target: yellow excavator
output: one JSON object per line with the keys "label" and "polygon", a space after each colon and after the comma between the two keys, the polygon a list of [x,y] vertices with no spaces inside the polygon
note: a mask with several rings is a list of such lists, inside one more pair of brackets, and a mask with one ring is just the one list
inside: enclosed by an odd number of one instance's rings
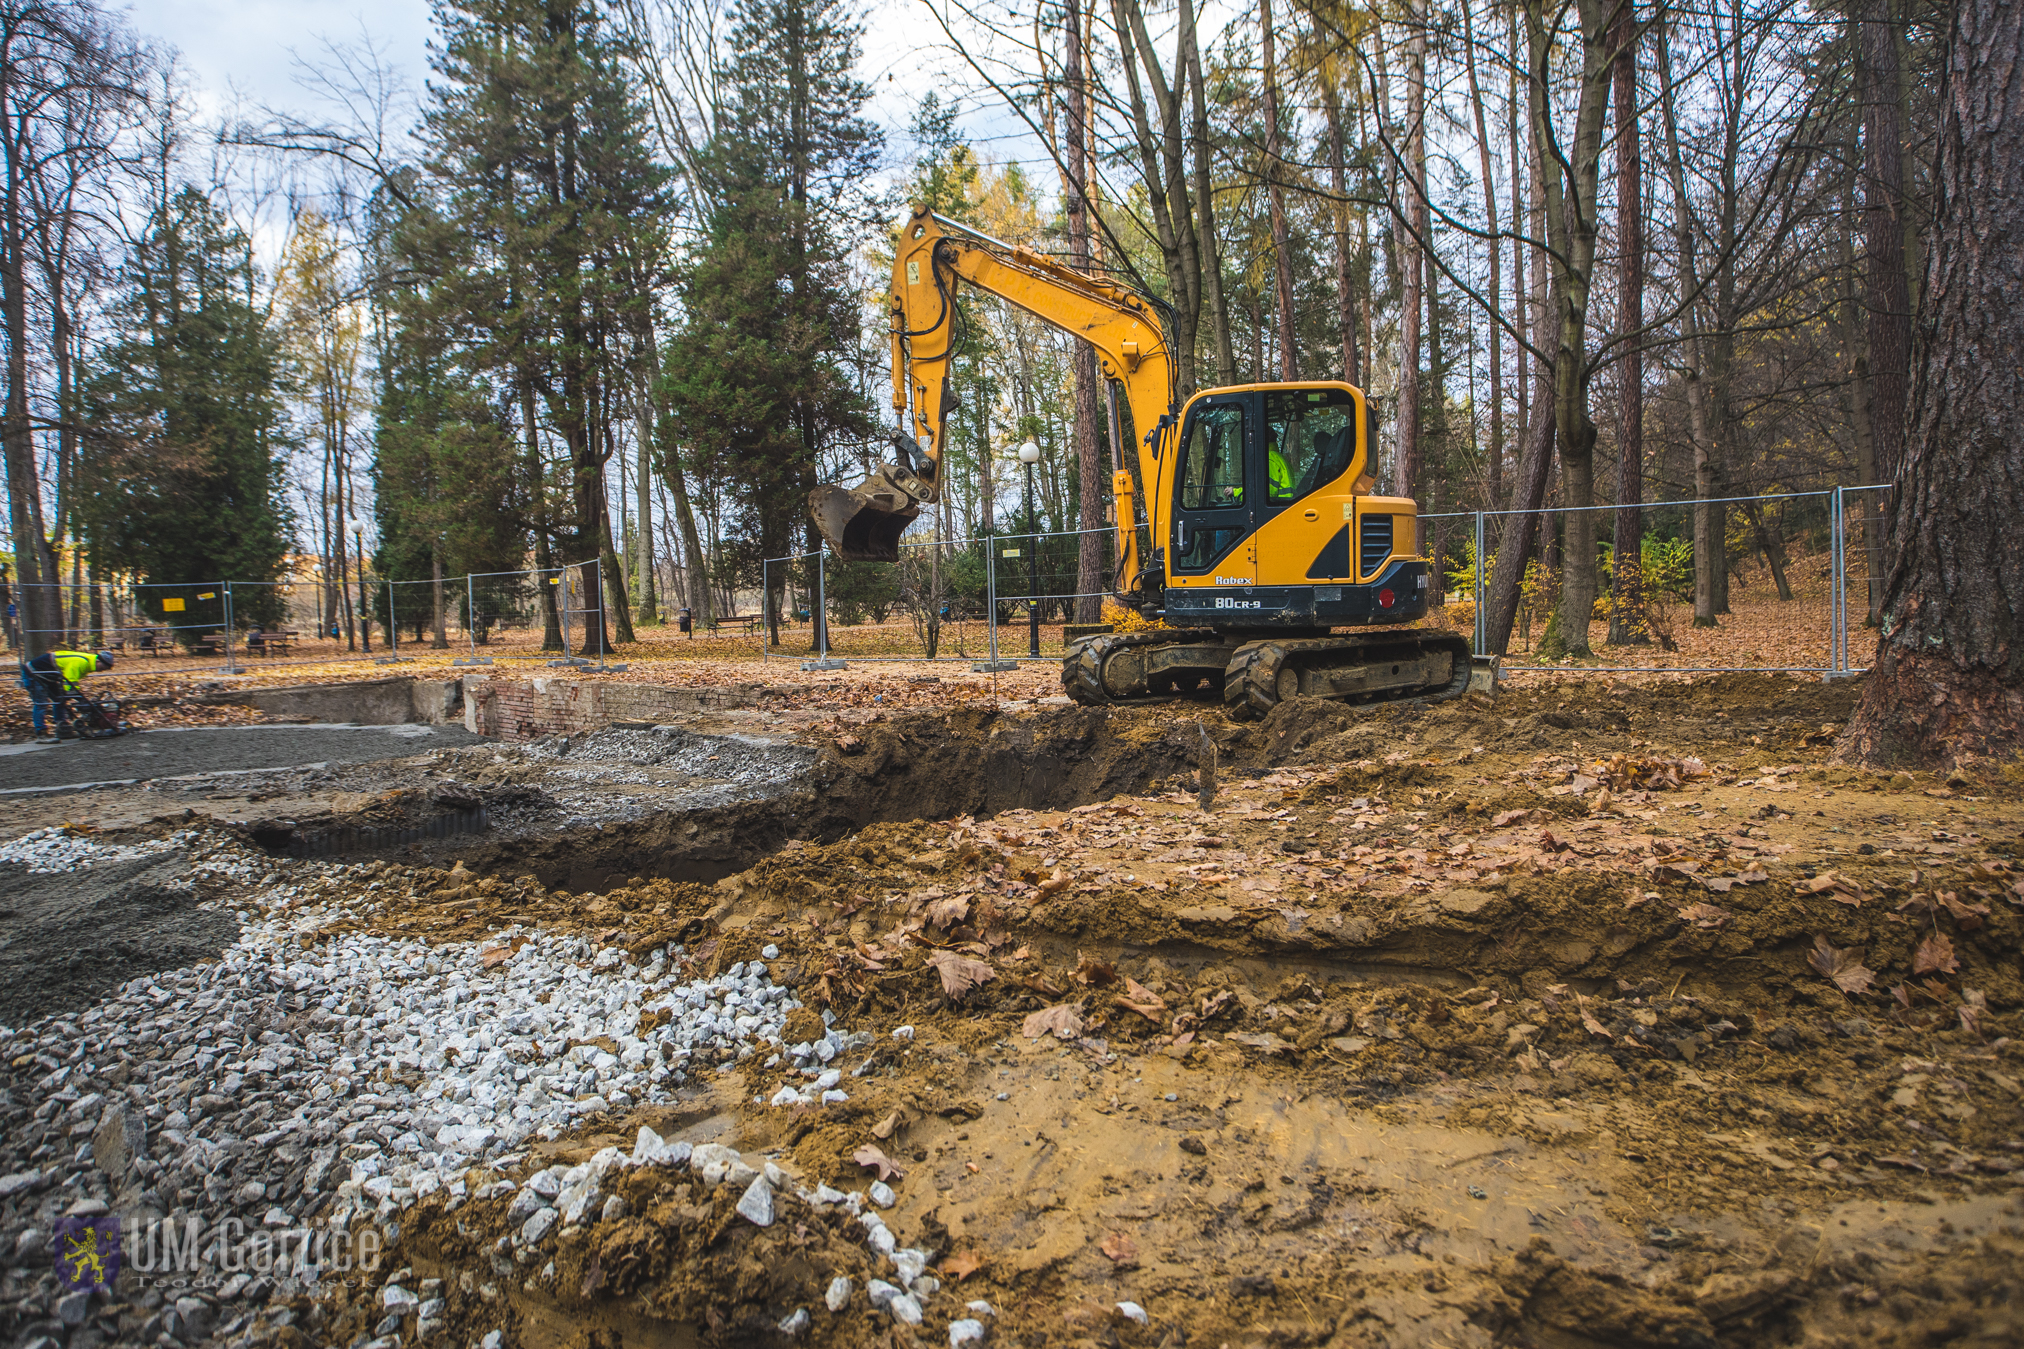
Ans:
{"label": "yellow excavator", "polygon": [[[1370,411],[1363,391],[1340,381],[1291,382],[1204,389],[1182,403],[1158,305],[1145,296],[916,207],[899,231],[890,298],[893,405],[905,429],[892,438],[898,461],[883,463],[857,488],[821,485],[810,495],[811,512],[833,552],[847,560],[896,561],[901,533],[940,492],[951,357],[958,338],[957,283],[1001,298],[1091,344],[1105,376],[1123,388],[1136,441],[1134,466],[1125,465],[1115,399],[1111,403],[1117,599],[1160,628],[1079,638],[1065,654],[1062,683],[1074,700],[1091,706],[1214,689],[1237,719],[1260,718],[1280,701],[1303,695],[1356,703],[1457,697],[1471,686],[1494,687],[1495,668],[1473,660],[1470,641],[1452,632],[1400,628],[1426,615],[1430,564],[1418,552],[1416,502],[1372,494]],[[1149,541],[1143,557],[1138,534],[1141,508]]]}

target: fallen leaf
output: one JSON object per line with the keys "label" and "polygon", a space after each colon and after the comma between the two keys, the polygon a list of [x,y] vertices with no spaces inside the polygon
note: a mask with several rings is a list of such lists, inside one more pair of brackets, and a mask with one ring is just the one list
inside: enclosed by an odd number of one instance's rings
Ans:
{"label": "fallen leaf", "polygon": [[1846,993],[1861,993],[1867,991],[1875,974],[1861,965],[1859,954],[1852,949],[1835,949],[1824,936],[1816,936],[1814,949],[1808,953],[1809,964],[1819,973],[1833,982]]}
{"label": "fallen leaf", "polygon": [[1272,1032],[1260,1033],[1233,1032],[1226,1035],[1227,1040],[1273,1055],[1296,1047],[1291,1043]]}
{"label": "fallen leaf", "polygon": [[1589,1011],[1586,997],[1578,997],[1577,1002],[1580,1018],[1586,1031],[1605,1040],[1611,1038],[1611,1032]]}
{"label": "fallen leaf", "polygon": [[1736,879],[1740,882],[1746,884],[1759,884],[1769,881],[1769,874],[1760,867],[1754,864],[1741,873]]}
{"label": "fallen leaf", "polygon": [[867,1144],[856,1149],[852,1156],[853,1161],[864,1168],[876,1170],[878,1180],[885,1181],[904,1178],[905,1171],[895,1163],[878,1146]]}
{"label": "fallen leaf", "polygon": [[1105,987],[1115,984],[1118,979],[1116,967],[1113,963],[1095,960],[1081,955],[1074,976],[1079,983],[1092,987]]}
{"label": "fallen leaf", "polygon": [[930,903],[926,911],[928,921],[938,928],[947,929],[968,918],[971,903],[967,896],[957,895]]}
{"label": "fallen leaf", "polygon": [[971,1276],[984,1267],[985,1261],[974,1249],[967,1249],[951,1255],[942,1261],[939,1268],[940,1272],[959,1283]]}
{"label": "fallen leaf", "polygon": [[976,986],[995,978],[995,970],[988,963],[967,957],[950,950],[936,950],[929,957],[928,962],[940,974],[945,994],[953,999],[958,998]]}
{"label": "fallen leaf", "polygon": [[1502,812],[1493,817],[1492,828],[1501,828],[1526,819],[1532,812],[1528,809],[1516,809]]}
{"label": "fallen leaf", "polygon": [[1057,867],[1048,878],[1039,882],[1036,888],[1041,896],[1051,896],[1066,888],[1072,883],[1073,876]]}
{"label": "fallen leaf", "polygon": [[1706,903],[1697,903],[1677,911],[1679,917],[1694,924],[1698,928],[1710,929],[1720,927],[1730,915],[1729,911],[1715,905]]}
{"label": "fallen leaf", "polygon": [[1100,1242],[1100,1250],[1120,1269],[1135,1268],[1139,1262],[1139,1253],[1135,1241],[1127,1234],[1120,1231],[1113,1231]]}
{"label": "fallen leaf", "polygon": [[1075,1040],[1083,1031],[1083,1022],[1076,1005],[1062,1004],[1030,1013],[1021,1025],[1024,1038],[1035,1039],[1050,1033],[1065,1041]]}
{"label": "fallen leaf", "polygon": [[871,1131],[874,1136],[882,1141],[890,1139],[899,1126],[901,1120],[900,1113],[896,1110],[891,1112],[877,1124],[873,1126]]}
{"label": "fallen leaf", "polygon": [[1157,1023],[1163,1022],[1167,1005],[1164,1000],[1131,978],[1125,977],[1126,992],[1116,997],[1117,1005],[1138,1013]]}
{"label": "fallen leaf", "polygon": [[481,962],[486,969],[494,968],[511,959],[512,951],[509,947],[501,946],[485,951],[481,956]]}
{"label": "fallen leaf", "polygon": [[1945,935],[1935,932],[1921,942],[1913,956],[1913,974],[1941,973],[1950,974],[1958,971],[1959,965],[1950,940]]}

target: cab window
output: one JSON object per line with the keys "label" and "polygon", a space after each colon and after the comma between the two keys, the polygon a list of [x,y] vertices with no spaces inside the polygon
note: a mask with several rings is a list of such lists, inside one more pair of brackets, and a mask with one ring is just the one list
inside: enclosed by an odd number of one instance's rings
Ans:
{"label": "cab window", "polygon": [[1243,503],[1244,407],[1238,402],[1197,408],[1184,450],[1180,476],[1180,505],[1183,510],[1203,510],[1237,506]]}
{"label": "cab window", "polygon": [[1341,477],[1350,467],[1356,451],[1356,404],[1350,392],[1332,389],[1267,392],[1264,397],[1268,501],[1275,503],[1291,502]]}

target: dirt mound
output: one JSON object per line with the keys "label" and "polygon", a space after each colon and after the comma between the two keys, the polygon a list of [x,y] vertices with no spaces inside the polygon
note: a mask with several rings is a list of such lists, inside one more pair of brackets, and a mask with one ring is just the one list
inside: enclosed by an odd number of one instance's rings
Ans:
{"label": "dirt mound", "polygon": [[0,876],[0,1024],[19,1025],[37,1017],[90,1005],[130,978],[212,959],[236,938],[240,924],[229,910],[201,907],[202,896],[184,859],[169,856],[100,864],[90,871],[37,875],[10,863]]}

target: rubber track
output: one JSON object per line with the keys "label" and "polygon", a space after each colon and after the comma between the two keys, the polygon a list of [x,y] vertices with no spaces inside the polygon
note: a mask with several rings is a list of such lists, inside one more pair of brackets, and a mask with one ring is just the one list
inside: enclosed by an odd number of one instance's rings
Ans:
{"label": "rubber track", "polygon": [[1102,680],[1103,665],[1117,652],[1133,647],[1165,645],[1203,640],[1214,635],[1212,630],[1164,630],[1127,634],[1107,634],[1085,640],[1075,653],[1064,660],[1061,675],[1064,690],[1073,701],[1086,706],[1103,706],[1125,701],[1142,701],[1138,699],[1121,700],[1109,694]]}
{"label": "rubber track", "polygon": [[1448,701],[1467,691],[1473,651],[1467,639],[1455,634],[1404,634],[1378,636],[1257,641],[1241,646],[1226,669],[1224,692],[1225,709],[1234,720],[1260,720],[1278,704],[1277,679],[1289,657],[1335,651],[1351,656],[1377,647],[1406,645],[1426,650],[1447,647],[1454,657],[1453,674],[1448,684],[1440,689],[1402,689],[1386,691],[1377,701]]}

